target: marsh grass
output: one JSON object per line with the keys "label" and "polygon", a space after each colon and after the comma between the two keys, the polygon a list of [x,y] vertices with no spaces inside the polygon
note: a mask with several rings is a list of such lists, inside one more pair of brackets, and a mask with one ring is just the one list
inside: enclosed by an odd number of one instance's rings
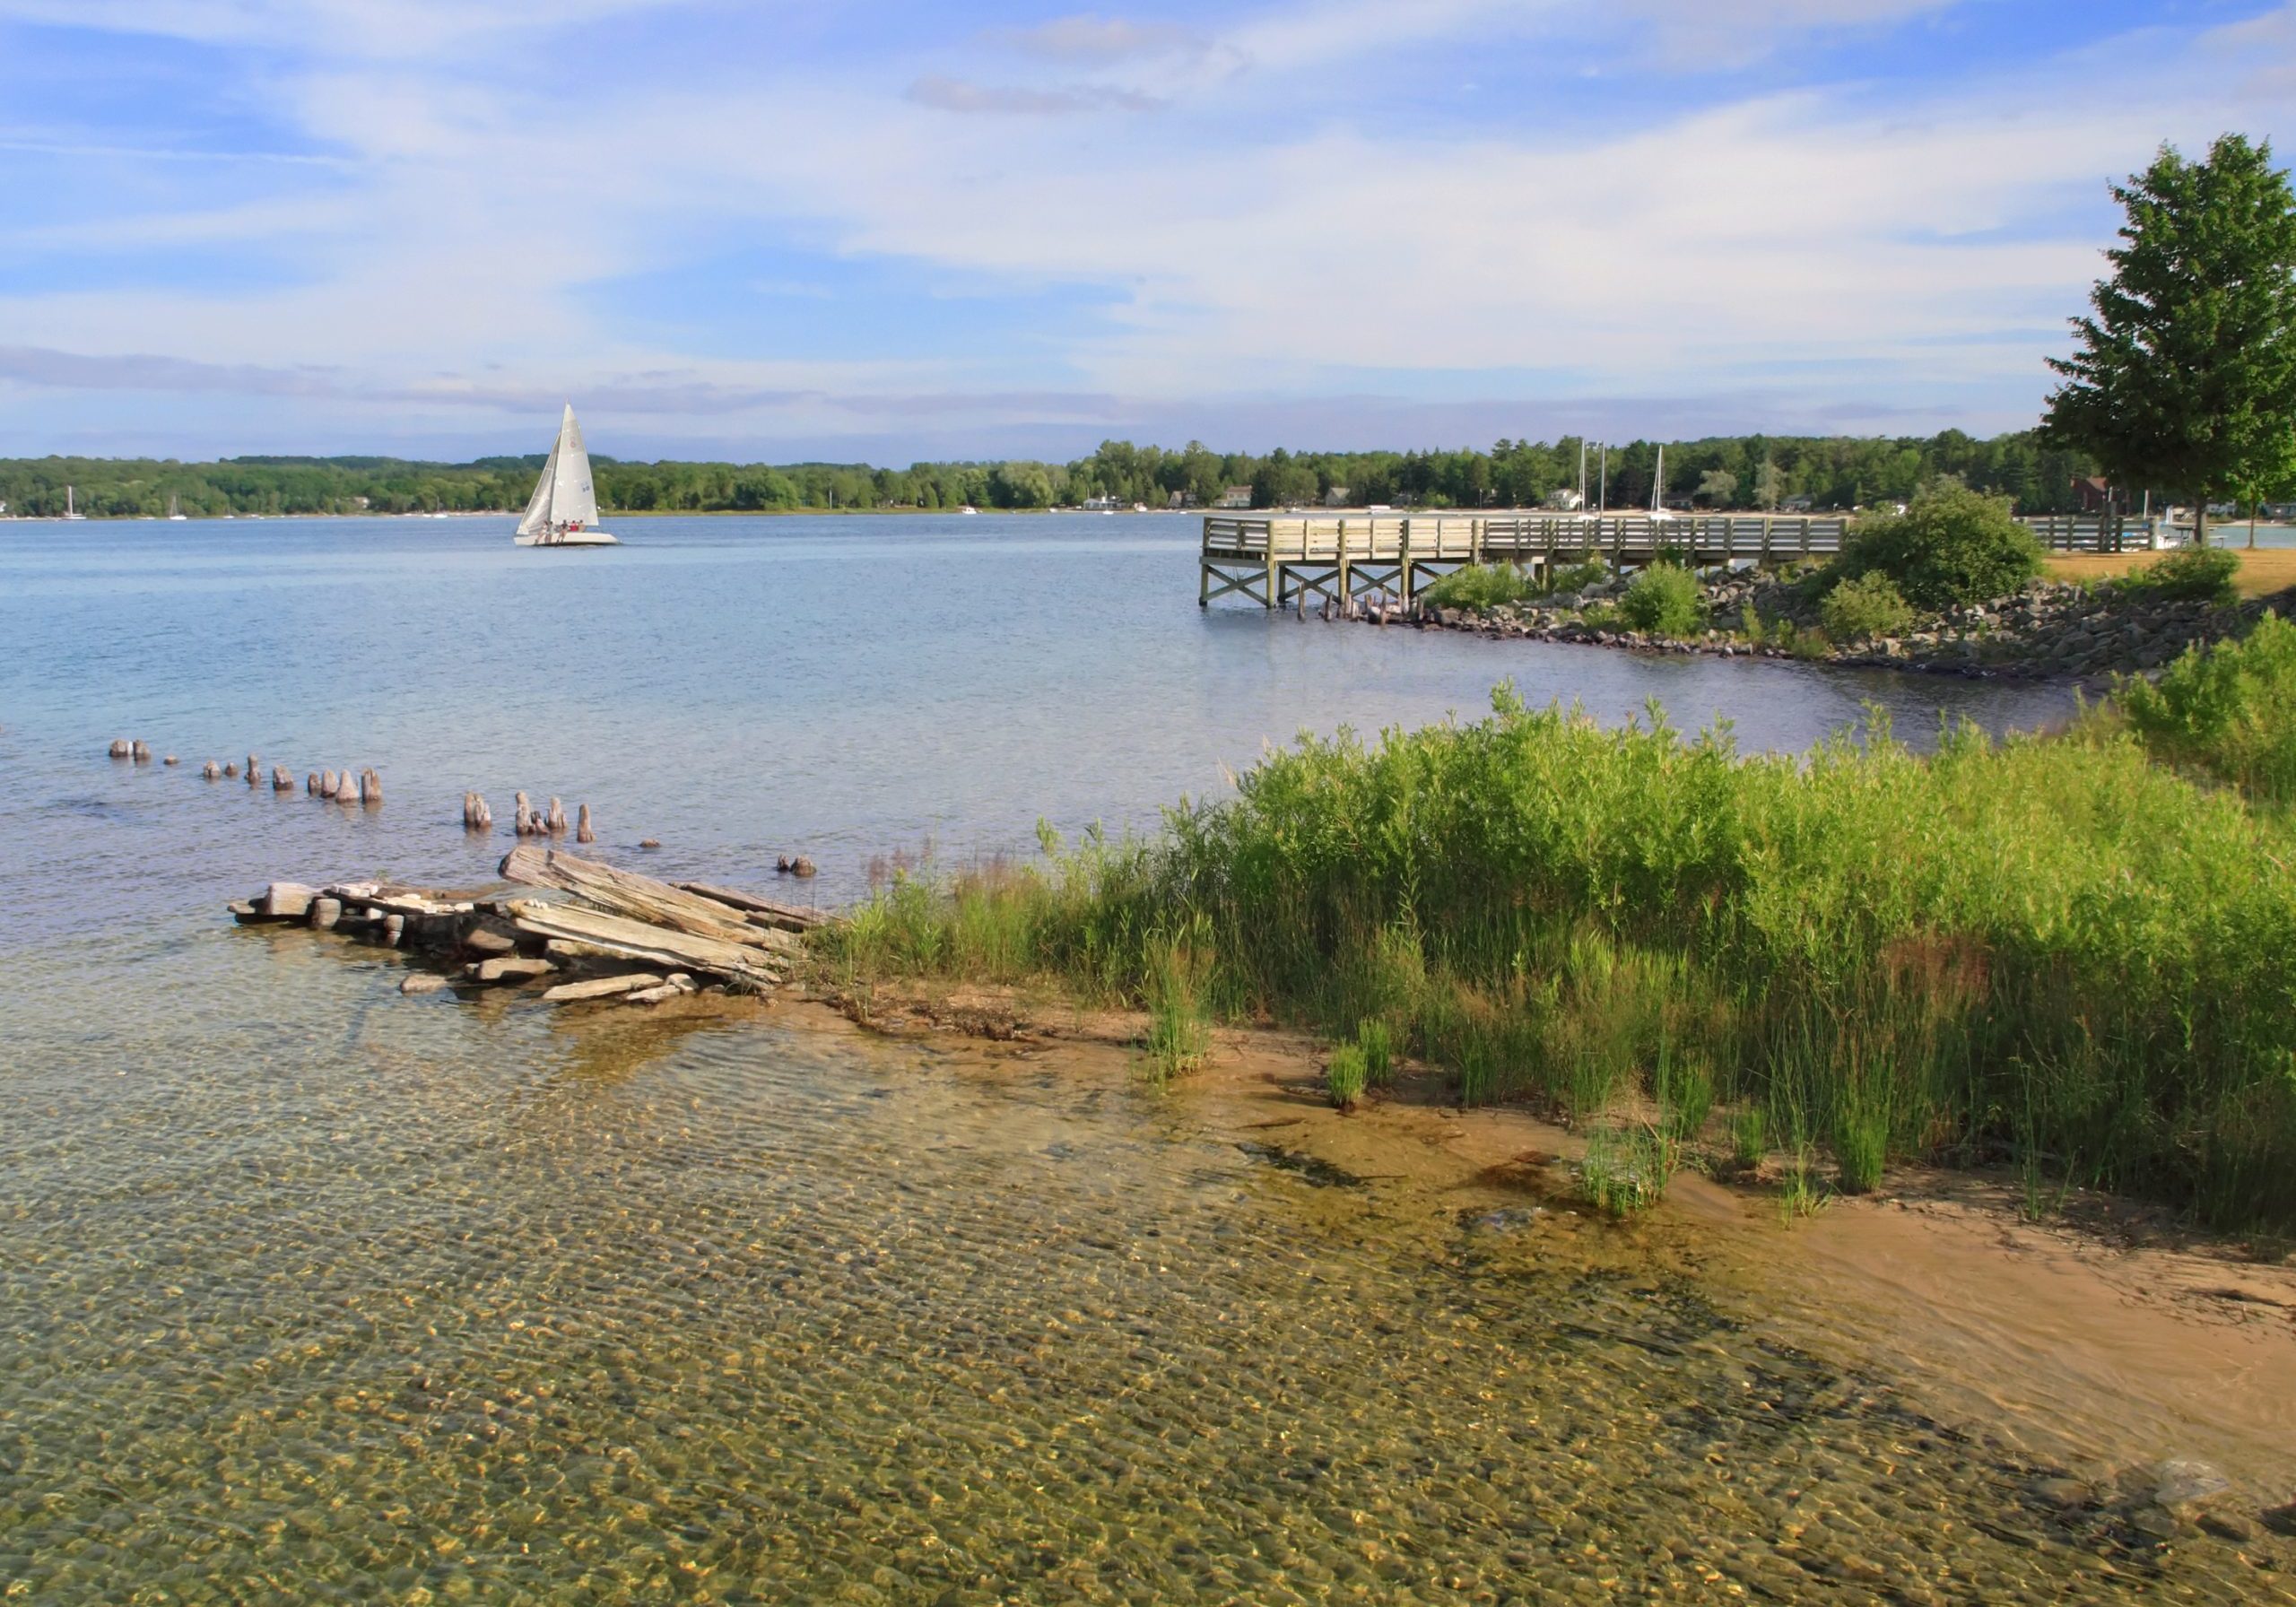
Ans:
{"label": "marsh grass", "polygon": [[2153,683],[2134,679],[2119,688],[2118,703],[2132,726],[2151,750],[2165,760],[2209,773],[2275,805],[2296,804],[2296,626],[2268,612],[2244,639],[2190,647]]}
{"label": "marsh grass", "polygon": [[1349,1109],[1361,1099],[1368,1084],[1366,1059],[1362,1049],[1354,1043],[1334,1046],[1329,1053],[1326,1068],[1326,1085],[1332,1105],[1343,1110]]}
{"label": "marsh grass", "polygon": [[1393,1083],[1395,1069],[1391,1032],[1386,1021],[1376,1018],[1365,1018],[1357,1026],[1355,1046],[1361,1056],[1366,1081],[1370,1087],[1384,1089]]}
{"label": "marsh grass", "polygon": [[1739,1167],[1749,1171],[1758,1170],[1767,1159],[1769,1152],[1769,1128],[1767,1109],[1760,1104],[1749,1104],[1731,1114],[1730,1124],[1733,1158]]}
{"label": "marsh grass", "polygon": [[1486,722],[1307,743],[1262,760],[1225,803],[1174,809],[1152,842],[1057,844],[1035,865],[893,882],[824,948],[849,972],[1044,977],[1088,996],[1174,1015],[1287,1021],[1354,1042],[1376,1021],[1403,1053],[1448,1071],[1464,1104],[1526,1098],[1593,1132],[1651,1109],[1663,1136],[1687,1141],[1717,1102],[1738,1112],[1735,1146],[1784,1145],[1804,1191],[1822,1141],[1847,1190],[1871,1186],[1889,1163],[2031,1150],[2058,1174],[2180,1204],[2215,1225],[2286,1229],[2296,1211],[2296,836],[2281,815],[2152,761],[2131,729],[2090,720],[2063,737],[1994,743],[1970,728],[1946,731],[1934,757],[1909,753],[1878,720],[1797,759],[1737,754],[1726,730],[1685,739],[1660,716],[1606,730],[1572,709],[1527,709],[1503,688]]}
{"label": "marsh grass", "polygon": [[1651,1208],[1661,1201],[1682,1159],[1677,1141],[1659,1127],[1643,1123],[1599,1126],[1588,1134],[1587,1150],[1578,1170],[1578,1190],[1581,1196],[1612,1217],[1625,1217]]}

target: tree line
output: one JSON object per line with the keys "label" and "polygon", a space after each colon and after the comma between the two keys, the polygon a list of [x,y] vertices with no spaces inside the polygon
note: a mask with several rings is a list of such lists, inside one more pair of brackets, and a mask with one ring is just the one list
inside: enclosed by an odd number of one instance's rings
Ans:
{"label": "tree line", "polygon": [[[1103,498],[1122,505],[1211,507],[1239,487],[1257,508],[1319,502],[1337,493],[1352,502],[1437,508],[1535,506],[1578,486],[1583,445],[1588,498],[1622,508],[1649,505],[1661,443],[1641,440],[1605,447],[1569,437],[1552,443],[1501,439],[1488,450],[1218,453],[1196,441],[1177,449],[1109,440],[1078,461],[921,462],[902,469],[822,463],[780,465],[592,458],[601,509],[610,512],[785,512],[823,509],[1042,509]],[[190,517],[512,511],[524,508],[544,460],[537,454],[449,464],[373,456],[246,456],[209,463],[75,457],[0,460],[0,501],[12,515],[59,516],[70,486],[77,510],[92,517],[161,517],[175,508]],[[1931,437],[1869,438],[1746,435],[1664,443],[1666,500],[1718,508],[1854,508],[1909,499],[1919,486],[1943,475],[2013,499],[2022,513],[2063,513],[2077,507],[2074,481],[2093,468],[2087,456],[2025,430],[1985,440],[1949,430]]]}

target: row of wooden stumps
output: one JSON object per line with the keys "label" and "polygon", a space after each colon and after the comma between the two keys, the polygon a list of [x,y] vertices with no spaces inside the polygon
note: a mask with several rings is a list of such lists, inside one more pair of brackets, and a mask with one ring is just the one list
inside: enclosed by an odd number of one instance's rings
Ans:
{"label": "row of wooden stumps", "polygon": [[[526,792],[515,793],[514,833],[520,838],[564,836],[570,829],[561,799],[551,797],[546,812],[535,811]],[[490,831],[494,820],[484,796],[474,790],[465,793],[463,806],[463,824],[467,830]],[[573,830],[576,842],[587,845],[596,841],[588,804],[579,804]]]}
{"label": "row of wooden stumps", "polygon": [[283,881],[229,908],[241,925],[292,924],[417,953],[434,968],[410,972],[399,991],[414,995],[452,987],[541,986],[541,1000],[555,1004],[608,1000],[649,1005],[698,991],[765,993],[787,981],[803,951],[803,935],[831,919],[822,911],[698,882],[670,883],[539,846],[520,846],[498,867],[504,881],[559,894],[553,898],[473,898],[370,881],[315,887]]}
{"label": "row of wooden stumps", "polygon": [[[370,766],[354,774],[347,766],[343,771],[326,770],[308,774],[304,786],[309,795],[348,804],[379,805],[383,801],[383,786],[378,773]],[[201,767],[201,777],[211,782],[243,777],[250,788],[259,787],[265,778],[263,760],[252,751],[246,758],[244,770],[238,761],[220,763],[211,759]],[[109,757],[139,764],[152,762],[152,749],[142,740],[116,739],[109,744]],[[287,766],[274,763],[269,770],[269,783],[275,795],[293,792],[296,783]],[[171,753],[161,761],[171,768],[180,761]]]}

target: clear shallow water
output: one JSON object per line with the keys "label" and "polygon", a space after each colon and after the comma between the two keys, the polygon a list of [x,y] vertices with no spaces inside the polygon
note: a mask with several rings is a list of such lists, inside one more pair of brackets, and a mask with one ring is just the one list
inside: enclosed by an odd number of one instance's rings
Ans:
{"label": "clear shallow water", "polygon": [[[1685,722],[1718,708],[1753,745],[1795,746],[1852,713],[1859,688],[1795,667],[1668,661],[1196,612],[1188,526],[649,521],[615,554],[518,554],[469,522],[0,529],[0,1562],[5,1589],[34,1601],[1518,1601],[1658,1594],[1687,1600],[2249,1600],[2282,1587],[2207,1541],[2161,1565],[2100,1516],[2051,1507],[2035,1470],[1751,1326],[1697,1281],[1462,1220],[1393,1220],[1378,1199],[1271,1167],[1126,1078],[796,1030],[771,1013],[714,1022],[396,994],[398,960],[303,933],[233,929],[217,905],[277,873],[482,877],[509,839],[468,844],[454,823],[462,786],[558,792],[598,804],[609,847],[658,834],[665,864],[741,880],[776,847],[810,847],[847,889],[870,853],[933,835],[963,852],[1024,843],[1033,818],[1135,820],[1292,730],[1470,712],[1499,674],[1616,716],[1657,691]],[[295,769],[377,763],[390,802],[364,813],[197,779],[193,766],[254,748]],[[2054,711],[2031,691],[1878,681],[1913,728],[1947,695],[1995,721]],[[111,735],[144,735],[184,769],[111,764]]]}
{"label": "clear shallow water", "polygon": [[1378,1189],[1338,1190],[1262,1162],[1126,1075],[822,1036],[762,1020],[707,1024],[394,995],[395,960],[300,932],[208,929],[170,951],[168,1001],[127,1002],[46,959],[21,963],[0,1022],[13,1052],[0,1149],[0,1573],[36,1601],[1475,1602],[1630,1597],[1863,1601],[2258,1600],[2278,1587],[2208,1540],[2163,1562],[2109,1521],[2050,1505],[2040,1476],[1899,1403],[1884,1379],[1847,1374],[1757,1333],[1689,1278],[1594,1264],[1568,1238],[1383,1213]]}

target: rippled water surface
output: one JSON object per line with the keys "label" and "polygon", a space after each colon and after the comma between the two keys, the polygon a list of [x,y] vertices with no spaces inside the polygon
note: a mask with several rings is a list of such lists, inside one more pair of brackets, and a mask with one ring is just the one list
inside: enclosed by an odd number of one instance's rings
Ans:
{"label": "rippled water surface", "polygon": [[[1122,1067],[855,1039],[796,1025],[787,1007],[691,1020],[396,993],[397,959],[299,931],[234,929],[216,905],[277,873],[481,875],[503,845],[466,845],[452,821],[465,785],[592,800],[614,846],[651,831],[668,862],[744,881],[774,847],[810,847],[850,888],[870,853],[933,834],[971,849],[1019,844],[1035,814],[1133,821],[1296,727],[1439,717],[1500,674],[1615,715],[1656,691],[1683,718],[1730,712],[1750,744],[1796,745],[1846,714],[1859,688],[1787,666],[1698,665],[1196,612],[1185,526],[983,520],[980,533],[909,524],[646,523],[617,554],[517,554],[473,524],[0,528],[0,1585],[13,1598],[75,1602],[1188,1602],[2246,1600],[2281,1586],[2211,1542],[2165,1562],[2101,1513],[2053,1505],[2039,1469],[1750,1326],[1717,1291],[1477,1216],[1397,1220],[1379,1196],[1272,1165]],[[101,758],[114,734],[182,754],[382,768],[390,801],[361,813]],[[1955,685],[1876,683],[1918,725]],[[1996,721],[2053,710],[2030,691],[1971,706]]]}
{"label": "rippled water surface", "polygon": [[[154,858],[183,859],[208,902],[281,874],[376,869],[446,880],[484,875],[499,851],[455,830],[465,788],[485,792],[506,830],[513,790],[592,804],[607,850],[659,838],[665,866],[734,881],[758,874],[784,851],[816,858],[830,897],[857,890],[872,856],[936,843],[946,855],[1033,847],[1033,822],[1152,824],[1161,805],[1224,788],[1223,771],[1300,733],[1477,716],[1506,676],[1534,701],[1576,699],[1612,720],[1659,698],[1685,726],[1729,717],[1748,747],[1800,749],[1880,699],[1913,739],[1934,732],[1941,705],[2000,725],[2043,721],[2071,706],[2064,692],[1878,673],[1847,677],[1791,664],[1635,657],[1594,649],[1266,618],[1258,609],[1196,608],[1195,520],[1151,517],[657,519],[629,522],[622,549],[553,552],[512,549],[508,519],[0,525],[0,934],[104,925],[126,906],[148,913]],[[374,765],[390,805],[370,816],[198,784],[191,770],[253,752],[293,772]],[[187,761],[177,772],[91,766],[112,736],[141,737]]]}

